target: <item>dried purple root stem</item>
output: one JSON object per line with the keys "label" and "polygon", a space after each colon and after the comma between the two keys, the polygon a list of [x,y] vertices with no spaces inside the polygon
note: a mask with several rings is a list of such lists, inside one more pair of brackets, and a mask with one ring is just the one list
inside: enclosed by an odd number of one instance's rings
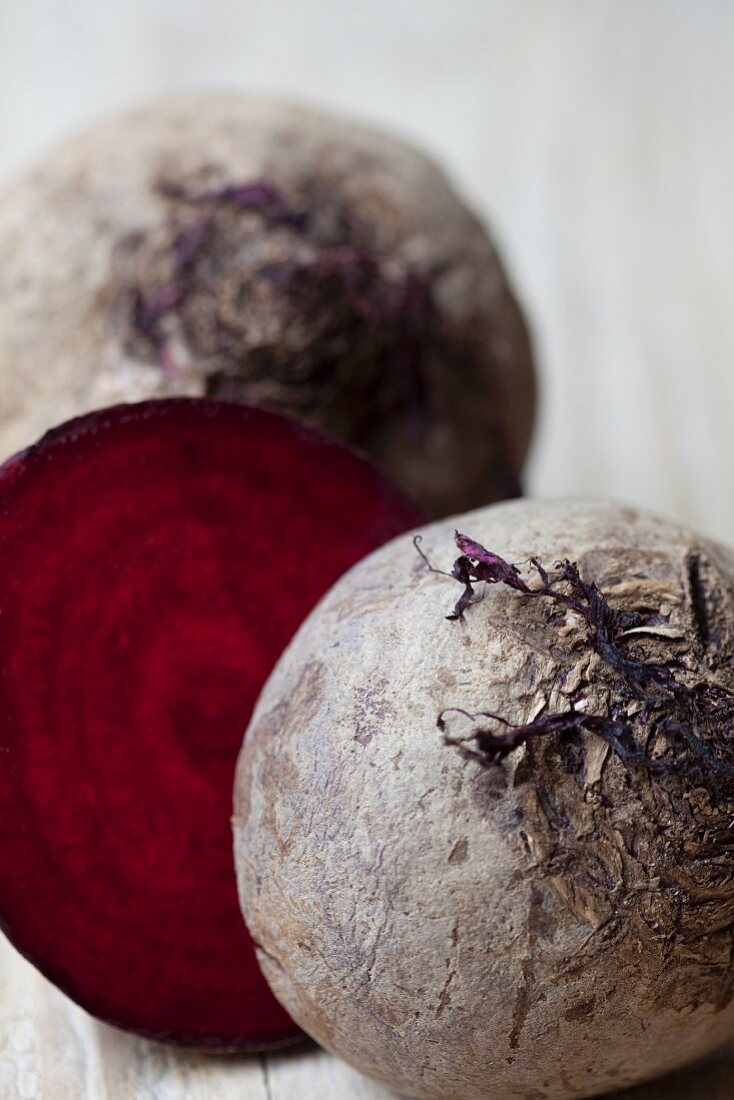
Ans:
{"label": "dried purple root stem", "polygon": [[134,322],[137,329],[162,355],[165,343],[165,338],[159,326],[165,316],[181,304],[189,290],[189,282],[197,259],[211,232],[211,222],[205,221],[194,227],[181,232],[176,238],[172,247],[175,258],[176,278],[158,287],[150,296],[139,292],[135,305]]}
{"label": "dried purple root stem", "polygon": [[[456,746],[462,755],[477,760],[484,766],[501,762],[507,755],[533,737],[555,734],[568,734],[575,730],[585,730],[595,733],[610,745],[625,764],[643,763],[651,770],[661,770],[659,761],[650,759],[637,745],[627,725],[620,720],[594,715],[587,715],[574,709],[537,718],[531,723],[514,727],[500,716],[491,712],[483,711],[473,714],[460,708],[445,708],[438,717],[437,726],[444,734],[444,743]],[[505,731],[500,733],[483,729],[473,732],[468,739],[454,738],[445,733],[446,727],[445,714],[458,713],[474,723],[481,718],[490,718],[505,727]],[[467,749],[467,740],[476,744],[476,750]]]}
{"label": "dried purple root stem", "polygon": [[[591,715],[574,709],[540,717],[519,727],[488,711],[473,714],[460,708],[446,708],[436,720],[446,743],[456,746],[462,754],[486,766],[499,763],[514,749],[539,737],[585,730],[603,738],[628,767],[639,765],[656,774],[686,771],[705,783],[713,773],[719,781],[734,781],[731,730],[734,726],[734,694],[717,685],[702,682],[691,688],[677,681],[673,663],[651,662],[622,650],[624,631],[650,624],[652,616],[614,610],[595,584],[582,579],[577,565],[567,560],[557,563],[551,575],[535,557],[529,560],[541,583],[532,588],[523,578],[518,568],[457,531],[454,538],[461,553],[450,571],[436,569],[420,546],[421,535],[414,536],[414,545],[429,570],[462,583],[463,591],[448,620],[462,619],[467,608],[478,601],[473,585],[502,583],[528,598],[545,597],[578,615],[584,621],[590,646],[615,675],[613,688],[617,699],[609,715]],[[481,728],[462,740],[447,736],[445,714],[458,713],[475,723],[480,718],[490,718],[505,728],[501,731]],[[649,745],[660,739],[684,746],[678,755],[651,757]],[[625,713],[631,702],[641,706],[632,717]]]}
{"label": "dried purple root stem", "polygon": [[255,181],[250,183],[229,185],[213,191],[204,192],[198,195],[192,195],[181,186],[169,183],[160,186],[159,191],[164,197],[194,205],[227,205],[239,210],[253,210],[261,214],[268,223],[290,225],[299,230],[304,230],[308,223],[308,214],[293,207],[278,189],[264,181]]}

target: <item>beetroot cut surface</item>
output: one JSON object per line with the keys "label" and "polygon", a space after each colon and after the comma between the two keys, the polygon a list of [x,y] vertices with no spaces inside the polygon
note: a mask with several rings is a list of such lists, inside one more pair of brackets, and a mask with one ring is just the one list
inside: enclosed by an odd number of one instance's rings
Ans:
{"label": "beetroot cut surface", "polygon": [[261,974],[238,907],[230,828],[231,795],[237,752],[255,700],[272,666],[310,608],[344,571],[371,550],[424,518],[358,456],[271,413],[207,400],[179,399],[105,409],[63,425],[0,469],[0,920],[12,942],[58,986],[95,1016],[159,1039],[214,1049],[262,1049],[296,1038],[300,1031],[274,999]]}

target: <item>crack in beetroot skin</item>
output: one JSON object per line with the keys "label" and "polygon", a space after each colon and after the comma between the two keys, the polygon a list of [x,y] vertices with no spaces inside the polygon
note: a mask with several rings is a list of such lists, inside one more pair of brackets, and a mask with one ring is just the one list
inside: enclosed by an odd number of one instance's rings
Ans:
{"label": "crack in beetroot skin", "polygon": [[[458,531],[454,538],[460,553],[449,572],[435,568],[421,547],[421,535],[414,536],[414,544],[428,570],[460,582],[464,590],[447,619],[455,621],[463,618],[467,609],[478,601],[474,584],[503,584],[526,598],[545,598],[576,614],[584,623],[588,643],[613,675],[614,700],[608,714],[588,714],[575,709],[541,716],[524,725],[514,726],[503,717],[488,711],[471,712],[454,707],[443,710],[436,721],[446,743],[455,746],[461,754],[486,766],[496,765],[518,747],[533,740],[555,734],[565,737],[583,729],[604,739],[628,767],[639,765],[657,776],[684,772],[712,788],[730,787],[734,777],[734,762],[729,730],[734,722],[734,693],[718,685],[703,681],[690,688],[676,677],[676,660],[666,663],[647,660],[626,650],[623,632],[652,623],[658,617],[613,609],[595,583],[583,579],[577,564],[565,559],[550,574],[535,556],[529,562],[540,582],[531,588],[517,567]],[[501,725],[501,731],[480,727],[467,738],[457,739],[446,734],[446,714],[457,713],[473,722],[486,717]],[[651,745],[663,746],[662,755],[651,756]],[[640,708],[632,716],[626,713],[631,703]]]}

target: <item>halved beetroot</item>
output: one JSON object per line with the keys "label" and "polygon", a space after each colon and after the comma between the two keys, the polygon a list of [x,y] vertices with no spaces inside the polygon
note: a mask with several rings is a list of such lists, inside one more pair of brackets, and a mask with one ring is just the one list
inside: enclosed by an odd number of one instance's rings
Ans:
{"label": "halved beetroot", "polygon": [[100,1018],[160,1039],[218,1049],[258,1049],[290,1040],[299,1033],[262,979],[238,908],[229,823],[234,763],[254,701],[275,660],[313,604],[346,569],[375,547],[423,518],[360,457],[275,415],[242,406],[202,400],[179,399],[111,408],[67,423],[0,469],[0,921],[13,943],[71,997]]}

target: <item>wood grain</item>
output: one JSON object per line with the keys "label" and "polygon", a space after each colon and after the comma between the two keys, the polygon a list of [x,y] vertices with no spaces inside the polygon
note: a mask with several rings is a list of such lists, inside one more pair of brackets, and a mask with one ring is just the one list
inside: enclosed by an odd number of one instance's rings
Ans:
{"label": "wood grain", "polygon": [[[246,1057],[212,1056],[184,1052],[123,1033],[94,1020],[57,991],[6,943],[0,942],[0,1100],[395,1100],[395,1094],[364,1078],[348,1066],[309,1043],[278,1055]],[[655,1084],[615,1094],[610,1100],[734,1100],[734,1045],[719,1056]]]}
{"label": "wood grain", "polygon": [[[309,5],[293,0],[213,0],[105,1],[3,0],[0,11],[0,172],[6,172],[96,112],[188,84],[234,83],[339,105],[414,136],[440,154],[471,198],[491,217],[533,321],[543,378],[543,406],[527,484],[535,494],[606,494],[654,508],[734,543],[734,433],[731,426],[734,396],[734,5],[727,0],[435,0],[380,0],[351,5],[335,0]],[[387,1100],[390,1094],[314,1047],[266,1058],[198,1057],[145,1042],[95,1022],[59,994],[7,945],[0,946],[0,1099],[15,1100]],[[623,1095],[628,1100],[734,1100],[734,1048],[709,1063]]]}

